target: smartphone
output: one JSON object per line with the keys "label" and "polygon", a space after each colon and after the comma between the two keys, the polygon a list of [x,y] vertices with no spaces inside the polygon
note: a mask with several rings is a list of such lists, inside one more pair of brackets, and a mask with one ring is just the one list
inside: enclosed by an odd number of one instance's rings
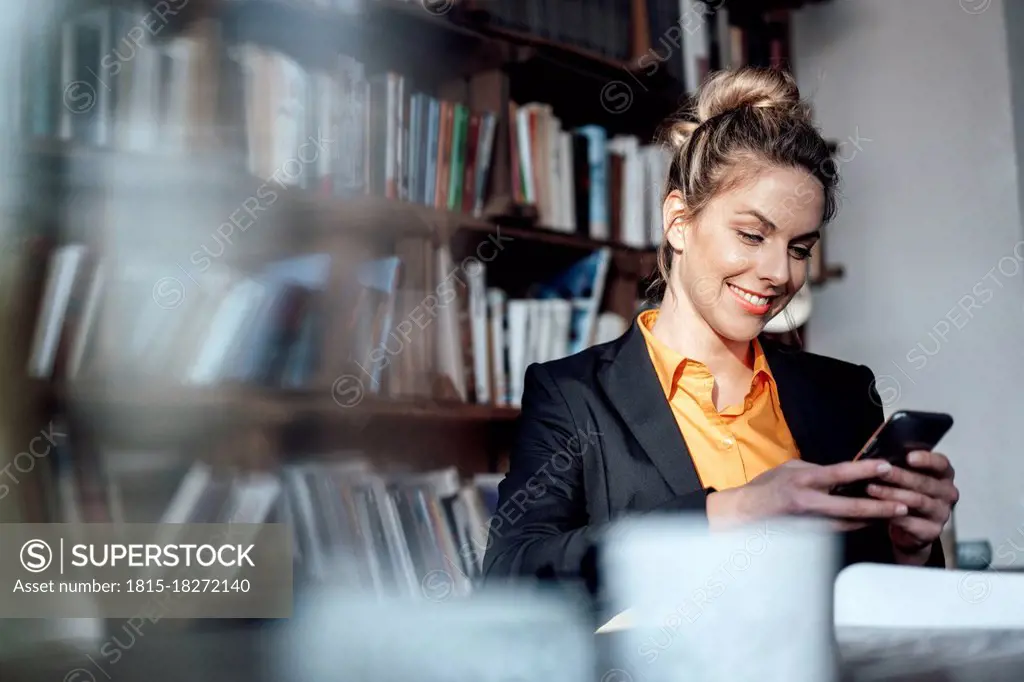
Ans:
{"label": "smartphone", "polygon": [[[949,414],[918,411],[898,411],[881,425],[857,454],[853,461],[864,459],[883,459],[896,466],[906,468],[908,453],[917,450],[932,451],[953,424],[953,419]],[[860,481],[836,486],[831,492],[839,495],[863,497],[867,496],[866,487],[870,481]]]}

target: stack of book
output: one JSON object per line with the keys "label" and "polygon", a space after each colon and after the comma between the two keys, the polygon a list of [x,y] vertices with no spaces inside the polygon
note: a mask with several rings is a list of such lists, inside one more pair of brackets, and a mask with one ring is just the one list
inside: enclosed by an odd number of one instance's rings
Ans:
{"label": "stack of book", "polygon": [[647,0],[641,3],[610,0],[547,2],[543,0],[464,0],[468,6],[486,11],[495,26],[535,36],[557,44],[597,54],[605,58],[629,64],[644,77],[663,69],[689,94],[693,94],[710,71],[747,65],[781,67],[788,61],[786,12],[759,12],[755,8],[732,15],[726,3],[701,0]]}
{"label": "stack of book", "polygon": [[497,476],[484,474],[462,482],[454,468],[418,473],[385,473],[376,471],[357,453],[333,453],[338,461],[303,463],[283,466],[278,473],[231,475],[216,472],[204,463],[196,463],[188,470],[161,519],[161,523],[284,523],[291,529],[297,574],[304,583],[339,586],[388,595],[437,598],[443,588],[445,597],[470,593],[481,572],[490,520],[495,513]]}
{"label": "stack of book", "polygon": [[636,136],[622,135],[610,139],[602,126],[590,125],[565,131],[550,105],[535,102],[522,105],[511,103],[509,112],[513,194],[519,204],[536,205],[541,226],[643,249],[661,243],[661,204],[671,158],[671,152],[661,144],[642,145]]}
{"label": "stack of book", "polygon": [[462,317],[469,322],[457,330],[456,348],[463,348],[462,357],[457,357],[449,375],[461,381],[467,402],[519,407],[521,401],[526,368],[533,363],[560,359],[624,331],[625,323],[612,313],[601,313],[600,307],[611,254],[606,247],[582,259],[555,277],[534,286],[531,297],[509,297],[503,290],[485,285],[486,268],[480,267],[478,275],[470,277],[467,295],[469,308]]}
{"label": "stack of book", "polygon": [[[332,253],[316,252],[276,261],[248,274],[222,266],[207,256],[198,283],[145,270],[129,273],[116,270],[82,243],[57,246],[51,257],[37,316],[28,370],[32,377],[57,380],[158,379],[173,384],[200,386],[235,383],[290,389],[327,389],[340,375],[349,374],[362,383],[366,393],[398,398],[447,397],[473,403],[518,406],[527,365],[561,358],[623,332],[627,322],[600,308],[612,253],[604,247],[519,296],[487,284],[487,264],[474,260],[463,268],[455,265],[448,245],[429,246],[416,239],[400,245],[398,255],[365,258],[351,266]],[[435,396],[438,379],[444,383],[443,396]]]}
{"label": "stack of book", "polygon": [[[290,530],[297,574],[306,582],[357,588],[378,593],[432,598],[432,591],[444,585],[454,593],[467,594],[480,577],[492,518],[509,510],[499,510],[497,489],[503,475],[479,473],[464,481],[453,467],[422,472],[386,472],[375,469],[360,450],[310,454],[308,459],[262,471],[239,472],[188,459],[187,470],[180,473],[181,456],[170,451],[123,451],[107,448],[97,462],[88,462],[90,454],[67,440],[67,424],[59,419],[54,425],[55,443],[49,454],[54,464],[54,484],[47,497],[52,520],[68,523],[93,522],[121,523],[158,522],[171,534],[176,524],[216,523],[237,524],[284,523]],[[145,500],[133,488],[144,481]]]}
{"label": "stack of book", "polygon": [[216,54],[199,37],[182,35],[169,40],[159,40],[173,15],[131,9],[124,3],[92,4],[86,9],[74,8],[63,14],[63,21],[51,24],[51,17],[63,3],[47,0],[38,9],[39,24],[28,27],[33,36],[24,42],[29,46],[21,61],[19,128],[23,137],[57,139],[119,150],[153,152],[180,152],[207,144],[207,134],[217,126],[216,98],[210,92],[213,74],[218,73]]}
{"label": "stack of book", "polygon": [[[313,72],[285,54],[249,43],[233,46],[226,64],[219,62],[209,42],[194,34],[159,39],[145,13],[126,11],[123,5],[101,6],[71,14],[55,31],[38,27],[38,40],[23,70],[21,129],[27,138],[55,139],[122,151],[179,153],[206,147],[211,138],[243,153],[249,173],[282,186],[297,186],[339,198],[371,194],[467,213],[482,212],[497,124],[495,112],[473,111],[463,104],[416,92],[396,72],[368,75],[362,62],[339,54],[333,69]],[[214,97],[218,89],[229,97]],[[226,117],[231,126],[219,125]]]}
{"label": "stack of book", "polygon": [[[472,110],[463,103],[446,100],[413,90],[403,75],[391,72],[367,76],[364,64],[340,54],[334,73],[310,73],[288,56],[250,44],[236,50],[236,58],[245,76],[246,94],[245,116],[249,138],[250,172],[262,178],[286,175],[289,162],[296,168],[296,183],[319,194],[347,197],[369,194],[467,214],[482,214],[497,125],[494,112]],[[295,152],[309,139],[323,139],[328,152],[311,164]]]}
{"label": "stack of book", "polygon": [[308,386],[322,345],[316,325],[322,321],[322,287],[326,280],[329,259],[322,253],[273,263],[252,277],[217,265],[202,275],[202,286],[193,285],[187,278],[159,277],[146,278],[145,273],[127,273],[114,268],[82,244],[64,244],[53,251],[40,304],[28,368],[31,377],[63,380],[161,377],[180,384],[207,385],[233,380],[266,385]]}

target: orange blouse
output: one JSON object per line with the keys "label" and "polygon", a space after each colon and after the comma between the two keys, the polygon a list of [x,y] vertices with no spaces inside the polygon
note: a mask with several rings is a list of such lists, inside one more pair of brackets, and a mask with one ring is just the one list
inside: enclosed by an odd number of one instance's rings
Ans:
{"label": "orange blouse", "polygon": [[721,490],[743,485],[763,472],[791,459],[799,458],[799,451],[782,414],[776,385],[759,342],[754,340],[754,376],[744,402],[718,411],[711,398],[715,379],[705,364],[686,358],[656,339],[651,331],[658,316],[658,310],[646,310],[638,315],[638,322],[645,339],[652,362],[685,441],[703,486]]}

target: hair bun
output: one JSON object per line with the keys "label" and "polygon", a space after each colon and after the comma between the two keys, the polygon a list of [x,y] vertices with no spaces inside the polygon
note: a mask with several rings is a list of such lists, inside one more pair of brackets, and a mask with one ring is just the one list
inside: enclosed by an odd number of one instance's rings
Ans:
{"label": "hair bun", "polygon": [[810,121],[810,112],[801,100],[799,90],[791,75],[781,70],[749,67],[717,72],[702,85],[697,96],[695,108],[698,121],[703,122],[713,117],[747,106],[757,108],[770,108],[784,116]]}

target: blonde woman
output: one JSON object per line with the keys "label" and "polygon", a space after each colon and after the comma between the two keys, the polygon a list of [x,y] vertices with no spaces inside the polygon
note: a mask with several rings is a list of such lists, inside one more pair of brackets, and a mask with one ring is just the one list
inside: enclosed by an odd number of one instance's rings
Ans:
{"label": "blonde woman", "polygon": [[[777,70],[746,69],[714,74],[696,95],[696,122],[673,125],[674,159],[664,192],[658,309],[642,312],[622,337],[561,360],[530,366],[526,372],[521,428],[500,493],[499,507],[511,511],[493,528],[484,562],[487,578],[519,576],[580,577],[602,526],[619,515],[680,510],[705,515],[712,526],[784,514],[829,518],[844,535],[844,565],[859,561],[944,566],[939,536],[959,495],[948,458],[937,452],[913,452],[908,469],[853,458],[884,418],[870,368],[776,345],[760,337],[767,322],[784,308],[806,281],[811,249],[836,210],[836,167],[791,77]],[[828,494],[835,484],[876,479],[863,499]]]}

